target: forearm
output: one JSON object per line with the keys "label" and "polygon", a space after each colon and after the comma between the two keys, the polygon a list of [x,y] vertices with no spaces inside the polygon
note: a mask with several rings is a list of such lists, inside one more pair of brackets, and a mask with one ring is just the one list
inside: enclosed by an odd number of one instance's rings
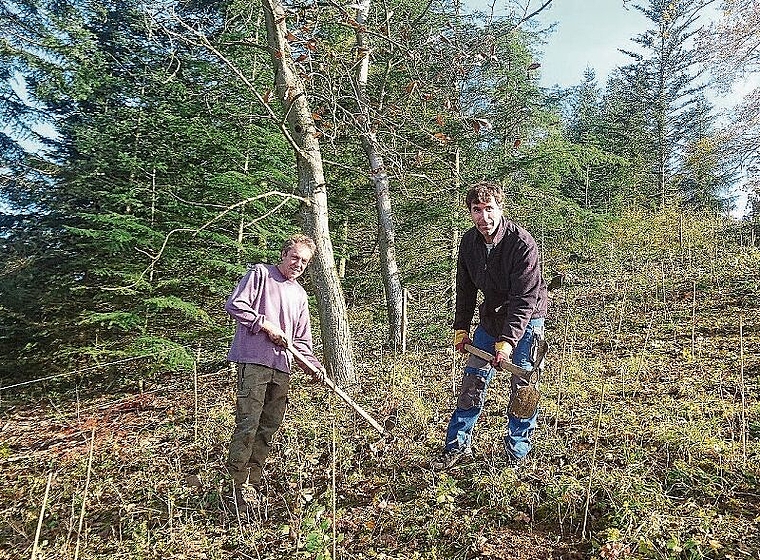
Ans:
{"label": "forearm", "polygon": [[254,334],[261,331],[266,321],[266,316],[257,312],[248,304],[244,300],[237,298],[233,295],[226,303],[225,308],[228,314],[240,324],[248,329]]}
{"label": "forearm", "polygon": [[264,314],[260,312],[259,298],[264,286],[264,278],[261,270],[256,266],[246,274],[237,285],[225,304],[225,311],[241,325],[249,329],[252,334],[259,332],[266,318]]}
{"label": "forearm", "polygon": [[313,353],[313,341],[311,332],[310,319],[308,307],[304,304],[298,320],[294,326],[293,338],[291,342],[294,348],[302,354],[304,358],[308,360],[310,364],[319,369],[325,369]]}
{"label": "forearm", "polygon": [[[318,369],[324,369],[324,367],[317,357],[314,354],[311,345],[306,344],[301,341],[295,341],[294,339],[293,344],[294,348],[314,367]],[[309,371],[308,363],[306,366],[306,370]]]}

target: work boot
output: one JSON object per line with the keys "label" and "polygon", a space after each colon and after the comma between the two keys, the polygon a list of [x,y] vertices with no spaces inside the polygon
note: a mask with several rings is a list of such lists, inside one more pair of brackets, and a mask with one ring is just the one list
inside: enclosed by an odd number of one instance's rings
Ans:
{"label": "work boot", "polygon": [[232,486],[231,507],[232,511],[242,514],[247,514],[258,501],[259,488],[246,483],[241,484],[233,481]]}
{"label": "work boot", "polygon": [[517,457],[510,452],[506,451],[504,457],[504,465],[503,465],[505,469],[511,469],[517,472],[525,468],[527,463],[526,457]]}
{"label": "work boot", "polygon": [[469,462],[473,459],[472,449],[469,446],[464,448],[459,448],[445,449],[436,457],[431,462],[431,468],[434,470],[444,470],[453,467],[454,465]]}

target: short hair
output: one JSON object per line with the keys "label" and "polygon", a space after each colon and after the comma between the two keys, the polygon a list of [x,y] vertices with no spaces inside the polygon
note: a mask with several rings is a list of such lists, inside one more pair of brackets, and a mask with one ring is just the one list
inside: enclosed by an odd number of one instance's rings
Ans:
{"label": "short hair", "polygon": [[311,237],[301,234],[295,234],[286,239],[283,244],[281,250],[281,254],[285,254],[294,246],[299,244],[307,246],[311,251],[313,256],[316,252],[316,245],[314,241]]}
{"label": "short hair", "polygon": [[485,203],[489,198],[493,198],[496,203],[501,207],[503,202],[504,196],[501,186],[497,183],[489,181],[481,181],[471,186],[466,195],[465,201],[468,211],[473,203]]}

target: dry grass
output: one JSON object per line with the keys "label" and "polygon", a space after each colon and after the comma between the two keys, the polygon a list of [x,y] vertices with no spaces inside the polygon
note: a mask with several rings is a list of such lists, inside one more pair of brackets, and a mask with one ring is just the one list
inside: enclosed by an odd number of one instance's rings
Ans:
{"label": "dry grass", "polygon": [[[251,516],[241,519],[225,505],[224,453],[232,427],[232,378],[228,369],[200,371],[197,415],[192,372],[147,378],[137,387],[138,372],[124,372],[120,393],[101,394],[97,380],[84,380],[76,390],[63,384],[3,395],[0,435],[0,558],[31,558],[48,476],[52,475],[36,558],[406,558],[760,558],[760,442],[758,250],[733,245],[722,222],[685,218],[662,214],[629,216],[610,227],[609,243],[596,249],[589,262],[568,264],[569,285],[557,295],[550,317],[552,360],[544,380],[541,421],[532,458],[517,474],[500,462],[506,380],[497,377],[476,434],[478,462],[447,473],[431,473],[426,464],[440,445],[453,401],[450,355],[440,339],[417,339],[412,346],[431,350],[399,356],[372,351],[371,342],[356,337],[366,352],[362,391],[354,397],[379,419],[397,409],[399,417],[395,440],[385,444],[335,397],[296,378],[285,423],[277,438],[267,475],[266,497]],[[432,325],[425,332],[447,332],[445,325]],[[87,469],[92,440],[92,468]]]}

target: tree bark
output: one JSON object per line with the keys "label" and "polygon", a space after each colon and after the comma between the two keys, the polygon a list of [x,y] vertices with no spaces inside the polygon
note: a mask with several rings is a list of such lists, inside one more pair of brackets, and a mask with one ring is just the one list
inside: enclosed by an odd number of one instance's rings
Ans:
{"label": "tree bark", "polygon": [[390,193],[390,180],[382,158],[379,141],[372,125],[367,92],[367,85],[369,70],[370,50],[367,35],[364,31],[370,8],[370,0],[361,0],[356,7],[356,38],[358,62],[356,73],[356,90],[361,144],[370,165],[370,179],[374,187],[378,225],[378,239],[381,273],[385,290],[389,329],[389,340],[394,349],[400,349],[402,345],[403,295],[395,252],[395,230]]}
{"label": "tree bark", "polygon": [[339,281],[329,229],[328,219],[327,194],[320,146],[316,133],[316,129],[303,84],[296,69],[286,37],[288,33],[284,8],[279,0],[262,0],[267,33],[267,40],[275,72],[275,92],[285,111],[285,119],[281,127],[286,137],[294,148],[297,164],[299,187],[302,195],[311,202],[303,207],[304,231],[315,240],[317,249],[310,268],[319,309],[320,322],[326,365],[332,376],[341,384],[356,382],[353,351],[345,301]]}

